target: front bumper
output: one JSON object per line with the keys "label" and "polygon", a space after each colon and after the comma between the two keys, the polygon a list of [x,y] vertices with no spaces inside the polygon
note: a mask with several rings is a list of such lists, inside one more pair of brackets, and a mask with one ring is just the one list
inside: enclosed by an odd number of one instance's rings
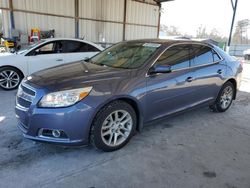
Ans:
{"label": "front bumper", "polygon": [[[29,109],[28,111],[24,111],[17,108],[15,109],[16,113],[16,116],[18,120],[18,126],[23,133],[24,137],[30,139],[37,141],[46,142],[65,145],[83,145],[88,144],[90,127],[91,125],[91,119],[93,112],[92,108],[84,104],[79,103],[76,105],[71,107],[65,108],[55,109],[37,108]],[[39,130],[43,129],[54,130],[59,130],[64,132],[67,136],[67,138],[56,138],[39,135]]]}
{"label": "front bumper", "polygon": [[[63,108],[40,108],[36,105],[44,94],[44,91],[40,91],[37,88],[35,98],[32,102],[29,108],[21,108],[17,103],[15,110],[19,128],[23,133],[24,137],[30,139],[37,141],[46,142],[63,145],[70,145],[74,146],[85,145],[89,143],[89,134],[93,116],[95,112],[94,108],[89,105],[84,101],[80,101],[80,102],[72,106]],[[66,137],[61,138],[57,138],[52,136],[45,136],[40,134],[42,130],[59,130],[65,133]]]}

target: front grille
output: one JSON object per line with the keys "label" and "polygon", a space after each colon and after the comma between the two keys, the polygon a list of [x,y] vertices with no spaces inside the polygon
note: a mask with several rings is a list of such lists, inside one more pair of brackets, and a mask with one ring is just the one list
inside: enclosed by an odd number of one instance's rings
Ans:
{"label": "front grille", "polygon": [[21,107],[28,108],[29,108],[32,102],[22,99],[24,98],[17,97],[17,104],[21,106]]}
{"label": "front grille", "polygon": [[29,86],[24,87],[26,86],[22,85],[21,86],[24,92],[32,96],[35,96],[36,92],[35,94],[35,91],[28,88],[27,87]]}
{"label": "front grille", "polygon": [[17,94],[16,101],[17,107],[21,109],[26,110],[30,107],[35,97],[36,93],[34,89],[27,85],[21,84],[19,87]]}

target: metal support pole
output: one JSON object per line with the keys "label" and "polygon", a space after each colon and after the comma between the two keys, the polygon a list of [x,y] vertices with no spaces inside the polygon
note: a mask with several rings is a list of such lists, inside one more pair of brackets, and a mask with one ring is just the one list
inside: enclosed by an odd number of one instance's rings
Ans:
{"label": "metal support pole", "polygon": [[79,0],[75,0],[75,38],[79,38]]}
{"label": "metal support pole", "polygon": [[159,9],[158,22],[157,34],[157,38],[159,38],[160,32],[160,27],[161,13],[161,5],[159,2]]}
{"label": "metal support pole", "polygon": [[229,37],[227,46],[229,51],[229,47],[231,44],[232,33],[234,25],[235,17],[237,8],[238,0],[235,0],[235,4],[234,5],[232,0],[231,1],[231,2],[233,10],[233,16],[231,25]]}
{"label": "metal support pole", "polygon": [[11,28],[10,26],[11,31],[13,29],[15,29],[14,17],[13,6],[13,1],[11,0],[9,0],[9,4],[10,14],[10,24]]}
{"label": "metal support pole", "polygon": [[127,0],[124,0],[124,9],[123,24],[123,41],[127,40],[126,39],[126,23],[127,9]]}

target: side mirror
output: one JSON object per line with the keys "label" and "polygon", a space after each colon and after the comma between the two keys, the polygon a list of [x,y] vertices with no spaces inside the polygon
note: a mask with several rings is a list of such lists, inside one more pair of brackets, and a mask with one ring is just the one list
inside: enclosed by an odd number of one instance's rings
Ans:
{"label": "side mirror", "polygon": [[169,65],[154,65],[154,66],[150,68],[149,73],[149,74],[153,75],[151,74],[164,73],[170,73],[171,71],[171,66]]}

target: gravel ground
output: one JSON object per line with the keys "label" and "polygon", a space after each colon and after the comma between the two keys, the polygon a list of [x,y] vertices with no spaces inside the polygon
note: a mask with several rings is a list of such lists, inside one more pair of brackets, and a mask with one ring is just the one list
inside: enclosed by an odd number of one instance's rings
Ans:
{"label": "gravel ground", "polygon": [[8,92],[0,90],[0,97],[0,187],[75,187],[99,188],[106,187],[149,187],[194,188],[198,187],[205,188],[217,187],[234,188],[250,188],[250,90],[250,64],[245,63],[242,87],[230,110],[224,113],[213,113],[207,108],[196,109],[171,118],[156,121],[148,125],[141,133],[136,135],[126,147],[116,152],[108,153],[98,151],[91,147],[73,148],[65,148],[47,144],[37,143],[24,139],[16,126],[14,110],[15,91]]}

